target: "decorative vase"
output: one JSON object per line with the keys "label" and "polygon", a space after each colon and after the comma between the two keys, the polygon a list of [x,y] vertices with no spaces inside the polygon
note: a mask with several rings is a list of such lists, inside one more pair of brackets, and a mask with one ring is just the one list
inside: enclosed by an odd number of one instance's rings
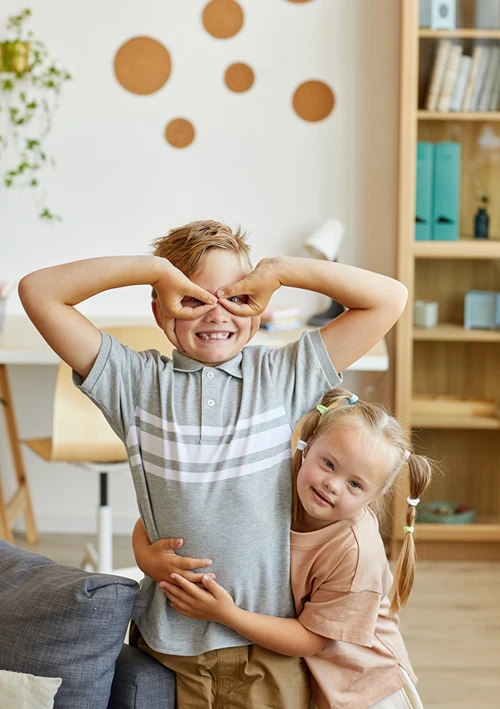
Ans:
{"label": "decorative vase", "polygon": [[484,207],[479,207],[474,220],[474,237],[484,239],[488,238],[489,222],[489,215]]}
{"label": "decorative vase", "polygon": [[0,71],[21,74],[29,71],[29,52],[30,46],[28,42],[14,41],[0,43]]}

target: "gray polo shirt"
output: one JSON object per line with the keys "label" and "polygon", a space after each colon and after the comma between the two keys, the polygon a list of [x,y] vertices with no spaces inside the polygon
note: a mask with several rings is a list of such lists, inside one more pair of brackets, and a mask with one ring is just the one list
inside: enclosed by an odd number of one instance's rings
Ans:
{"label": "gray polo shirt", "polygon": [[[179,553],[192,557],[211,557],[218,582],[230,592],[238,606],[250,611],[284,617],[295,616],[290,586],[289,534],[291,501],[291,435],[298,419],[317,402],[324,392],[340,383],[319,331],[304,334],[299,341],[278,349],[247,346],[236,357],[216,367],[208,367],[175,351],[171,360],[155,351],[134,352],[103,332],[101,350],[85,382],[74,373],[74,383],[96,403],[127,448],[140,513],[151,541],[171,537],[182,537],[185,542]],[[189,619],[175,612],[153,580],[147,577],[143,580],[134,617],[147,643],[158,652],[181,655],[197,655],[213,649],[249,644],[249,640],[220,624]]]}

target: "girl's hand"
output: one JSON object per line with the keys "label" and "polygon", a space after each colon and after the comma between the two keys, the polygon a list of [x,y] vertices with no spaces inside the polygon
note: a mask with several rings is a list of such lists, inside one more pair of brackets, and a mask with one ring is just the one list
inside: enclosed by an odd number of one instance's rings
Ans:
{"label": "girl's hand", "polygon": [[152,285],[157,294],[157,308],[163,317],[169,319],[177,318],[190,320],[195,319],[209,312],[217,303],[217,298],[212,294],[194,283],[168,261],[164,260],[162,271],[158,279]]}
{"label": "girl's hand", "polygon": [[[158,582],[170,579],[173,572],[179,577],[183,577],[190,581],[200,583],[203,576],[208,575],[204,572],[195,572],[191,570],[207,567],[213,563],[210,559],[198,559],[182,556],[177,553],[183,543],[182,539],[173,538],[169,539],[161,539],[154,543],[140,548],[136,545],[134,549],[136,561],[143,572]],[[215,579],[215,574],[208,574]]]}
{"label": "girl's hand", "polygon": [[175,573],[171,575],[172,582],[163,582],[159,584],[175,610],[181,614],[188,617],[208,621],[213,621],[226,624],[235,608],[234,601],[228,592],[211,578],[204,573],[202,580],[202,587],[190,582]]}
{"label": "girl's hand", "polygon": [[237,316],[258,316],[264,311],[272,295],[282,284],[279,278],[279,266],[281,262],[280,258],[262,259],[251,273],[237,283],[223,287],[217,291],[216,295],[227,310]]}

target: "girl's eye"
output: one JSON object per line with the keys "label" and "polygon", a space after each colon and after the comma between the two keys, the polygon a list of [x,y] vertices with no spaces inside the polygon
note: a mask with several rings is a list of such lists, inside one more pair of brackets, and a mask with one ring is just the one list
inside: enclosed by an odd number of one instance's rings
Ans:
{"label": "girl's eye", "polygon": [[334,470],[334,464],[330,461],[326,459],[325,460],[325,464],[329,469]]}
{"label": "girl's eye", "polygon": [[358,482],[351,480],[348,484],[354,489],[362,489]]}
{"label": "girl's eye", "polygon": [[240,303],[243,301],[237,296],[232,296],[227,299],[229,302],[236,303]]}
{"label": "girl's eye", "polygon": [[193,297],[187,296],[187,297],[183,299],[183,305],[189,305],[193,304],[196,306],[202,303],[202,301]]}

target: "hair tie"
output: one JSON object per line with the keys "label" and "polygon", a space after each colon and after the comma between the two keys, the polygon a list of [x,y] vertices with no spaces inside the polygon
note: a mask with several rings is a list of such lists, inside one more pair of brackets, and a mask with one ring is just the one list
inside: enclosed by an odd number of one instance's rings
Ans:
{"label": "hair tie", "polygon": [[301,439],[299,439],[296,445],[296,449],[301,451],[305,450],[307,446],[307,442]]}
{"label": "hair tie", "polygon": [[359,400],[357,395],[356,394],[352,394],[348,399],[348,403],[351,405],[355,404],[358,400]]}
{"label": "hair tie", "polygon": [[316,406],[316,408],[321,415],[325,414],[328,410],[328,408],[320,404]]}
{"label": "hair tie", "polygon": [[420,498],[413,498],[407,497],[407,501],[409,505],[414,506],[414,507],[418,505],[420,501]]}
{"label": "hair tie", "polygon": [[413,534],[414,530],[414,527],[412,526],[404,526],[403,528],[403,532]]}
{"label": "hair tie", "polygon": [[409,450],[405,450],[404,453],[404,461],[408,461],[409,457],[410,457],[411,453]]}

